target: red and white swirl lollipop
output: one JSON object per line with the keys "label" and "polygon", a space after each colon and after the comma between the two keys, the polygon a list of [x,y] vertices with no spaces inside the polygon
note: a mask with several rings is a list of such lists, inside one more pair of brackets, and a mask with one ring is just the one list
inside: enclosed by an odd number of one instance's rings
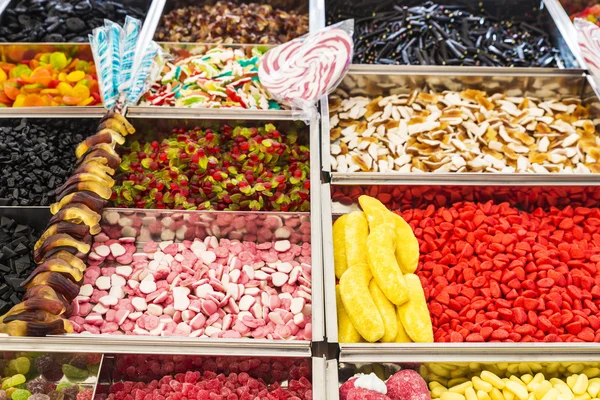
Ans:
{"label": "red and white swirl lollipop", "polygon": [[576,18],[574,24],[578,33],[578,39],[581,52],[585,62],[592,73],[597,82],[600,80],[600,28],[594,24],[584,19]]}
{"label": "red and white swirl lollipop", "polygon": [[301,109],[312,106],[320,97],[334,89],[339,83],[349,68],[352,59],[353,49],[352,37],[342,29],[331,27],[312,34],[307,37],[294,40],[274,48],[267,52],[260,62],[259,69],[259,78],[262,84],[275,99]]}

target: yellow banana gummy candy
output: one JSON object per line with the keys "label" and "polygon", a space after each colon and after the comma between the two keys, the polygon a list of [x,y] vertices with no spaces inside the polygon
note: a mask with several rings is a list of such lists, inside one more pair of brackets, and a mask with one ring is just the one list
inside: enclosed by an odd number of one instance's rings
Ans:
{"label": "yellow banana gummy candy", "polygon": [[418,266],[419,254],[419,244],[409,224],[400,216],[392,212],[395,223],[396,240],[395,243],[395,255],[400,268],[404,274],[414,273]]}
{"label": "yellow banana gummy candy", "polygon": [[343,304],[340,293],[339,285],[336,285],[337,318],[338,324],[338,343],[357,343],[361,341],[361,337],[357,330],[354,327]]}
{"label": "yellow banana gummy candy", "polygon": [[355,211],[348,214],[345,223],[345,233],[344,237],[347,263],[349,268],[355,265],[363,264],[367,265],[368,262],[365,250],[369,231],[367,219],[364,212],[359,211]]}
{"label": "yellow banana gummy candy", "polygon": [[412,342],[411,338],[408,336],[400,318],[399,309],[402,306],[396,306],[397,320],[398,332],[396,337],[395,340],[396,343],[408,343]]}
{"label": "yellow banana gummy candy", "polygon": [[332,231],[333,237],[334,263],[335,275],[337,279],[340,279],[344,272],[347,270],[348,266],[346,254],[345,234],[347,215],[343,215],[334,222]]}
{"label": "yellow banana gummy candy", "polygon": [[394,225],[390,224],[383,224],[378,226],[370,232],[367,241],[367,253],[369,266],[374,277],[378,285],[387,298],[395,305],[401,305],[409,300],[407,285],[405,280],[394,255],[394,237],[395,239]]}
{"label": "yellow banana gummy candy", "polygon": [[406,303],[400,306],[398,310],[401,322],[410,338],[415,342],[433,342],[433,330],[430,316],[421,282],[417,276],[413,274],[406,274],[405,277],[408,289],[408,293],[410,300]]}
{"label": "yellow banana gummy candy", "polygon": [[395,339],[398,333],[398,319],[396,313],[396,308],[387,298],[381,290],[374,279],[372,279],[369,286],[370,293],[379,311],[383,321],[385,331],[384,336],[379,340],[382,342],[394,342]]}
{"label": "yellow banana gummy candy", "polygon": [[392,217],[391,213],[378,199],[365,195],[361,195],[358,200],[361,207],[366,214],[369,225],[370,230],[372,231],[378,226],[385,223],[394,223]]}

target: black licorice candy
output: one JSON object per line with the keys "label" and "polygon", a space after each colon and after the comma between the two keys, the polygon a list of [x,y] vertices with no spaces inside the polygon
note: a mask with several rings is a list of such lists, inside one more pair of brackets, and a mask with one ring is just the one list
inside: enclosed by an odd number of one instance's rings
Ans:
{"label": "black licorice candy", "polygon": [[[462,65],[508,67],[558,67],[563,65],[560,53],[552,44],[540,21],[539,10],[535,9],[529,14],[516,16],[506,20],[501,20],[490,15],[484,10],[473,11],[464,6],[456,5],[443,5],[428,1],[413,7],[400,6],[384,0],[378,3],[372,15],[356,20],[355,49],[354,63],[371,64],[424,65]],[[372,6],[366,3],[362,6],[349,0],[339,0],[336,8],[343,11],[335,15],[330,15],[330,22],[351,17],[363,7]]]}

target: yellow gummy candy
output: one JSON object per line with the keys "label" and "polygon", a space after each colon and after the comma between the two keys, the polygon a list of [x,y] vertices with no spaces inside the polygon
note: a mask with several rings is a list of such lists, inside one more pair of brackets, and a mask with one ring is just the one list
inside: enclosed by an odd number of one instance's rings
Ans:
{"label": "yellow gummy candy", "polygon": [[408,343],[412,342],[411,338],[409,337],[404,328],[400,319],[399,312],[399,306],[396,307],[397,318],[398,332],[396,337],[395,340],[396,343]]}
{"label": "yellow gummy candy", "polygon": [[533,391],[537,399],[540,400],[548,393],[548,391],[552,389],[552,385],[549,381],[545,380],[543,382],[539,383],[535,389]]}
{"label": "yellow gummy candy", "polygon": [[378,309],[384,324],[384,328],[385,332],[383,336],[380,340],[382,342],[394,342],[395,339],[398,333],[398,320],[396,312],[396,308],[387,298],[379,287],[374,279],[372,279],[369,285],[369,290],[374,302]]}
{"label": "yellow gummy candy", "polygon": [[541,400],[557,400],[559,395],[559,391],[557,389],[553,388],[552,387],[544,396]]}
{"label": "yellow gummy candy", "polygon": [[585,394],[587,390],[588,384],[588,377],[584,374],[580,374],[572,388],[573,393],[577,396],[579,396]]}
{"label": "yellow gummy candy", "polygon": [[501,390],[504,389],[505,385],[501,378],[500,378],[495,374],[493,372],[487,371],[482,371],[480,375],[481,379],[486,382],[490,383],[493,386]]}
{"label": "yellow gummy candy", "polygon": [[481,390],[477,391],[477,396],[478,400],[491,400],[491,397],[485,391]]}
{"label": "yellow gummy candy", "polygon": [[449,391],[441,394],[440,399],[443,400],[465,400],[465,396],[461,394],[457,393],[449,392]]}
{"label": "yellow gummy candy", "polygon": [[333,225],[332,231],[333,237],[334,263],[335,275],[339,280],[348,267],[347,259],[346,254],[345,231],[345,224],[349,215],[343,215],[337,219]]}
{"label": "yellow gummy candy", "polygon": [[356,343],[360,342],[361,338],[360,334],[358,332],[354,327],[351,322],[342,301],[340,293],[339,285],[336,285],[337,318],[338,322],[338,341],[341,343]]}
{"label": "yellow gummy candy", "polygon": [[401,305],[405,303],[409,300],[407,284],[403,275],[394,256],[394,228],[392,224],[383,224],[374,228],[368,236],[367,243],[367,254],[370,269],[378,285],[387,298],[395,305]]}
{"label": "yellow gummy candy", "polygon": [[392,223],[392,216],[390,211],[377,199],[366,195],[361,195],[358,200],[361,207],[366,214],[369,225],[371,231],[380,225],[387,223]]}
{"label": "yellow gummy candy", "polygon": [[395,220],[396,241],[395,244],[395,255],[399,266],[404,274],[414,273],[418,266],[419,254],[419,244],[409,224],[400,216],[392,212]]}
{"label": "yellow gummy candy", "polygon": [[506,389],[507,389],[511,392],[520,400],[527,400],[528,398],[528,392],[525,386],[516,382],[512,380],[506,382]]}
{"label": "yellow gummy candy", "polygon": [[484,381],[480,378],[475,376],[472,379],[473,384],[475,389],[478,390],[483,390],[483,391],[488,393],[492,391],[493,387],[494,386],[489,383]]}
{"label": "yellow gummy candy", "polygon": [[466,400],[478,400],[478,398],[475,391],[472,387],[470,387],[465,390],[465,394]]}
{"label": "yellow gummy candy", "polygon": [[499,389],[495,388],[492,388],[491,392],[489,392],[489,397],[490,395],[491,400],[504,400],[504,397]]}
{"label": "yellow gummy candy", "polygon": [[465,392],[467,388],[471,388],[473,387],[473,383],[471,381],[467,381],[460,384],[455,385],[449,388],[449,391],[456,393],[465,394]]}
{"label": "yellow gummy candy", "polygon": [[83,79],[84,79],[85,75],[86,74],[82,71],[73,71],[69,73],[66,78],[67,80],[68,81],[73,83],[78,82]]}
{"label": "yellow gummy candy", "polygon": [[600,383],[598,382],[590,382],[589,387],[588,385],[587,391],[590,395],[592,397],[596,397],[600,391]]}
{"label": "yellow gummy candy", "polygon": [[508,400],[514,400],[515,395],[510,391],[508,389],[504,388],[502,391],[502,393],[505,399]]}
{"label": "yellow gummy candy", "polygon": [[345,246],[347,263],[349,268],[355,265],[368,265],[367,255],[365,250],[367,246],[367,238],[369,234],[368,222],[364,213],[359,211],[355,211],[347,215],[347,218],[345,222]]}
{"label": "yellow gummy candy", "polygon": [[433,330],[430,316],[421,282],[417,276],[413,274],[406,274],[405,277],[408,289],[408,293],[410,300],[406,303],[399,307],[399,312],[400,320],[410,338],[415,342],[433,342]]}
{"label": "yellow gummy candy", "polygon": [[431,397],[434,398],[438,398],[444,393],[448,391],[445,387],[440,385],[441,386],[432,389],[431,392]]}

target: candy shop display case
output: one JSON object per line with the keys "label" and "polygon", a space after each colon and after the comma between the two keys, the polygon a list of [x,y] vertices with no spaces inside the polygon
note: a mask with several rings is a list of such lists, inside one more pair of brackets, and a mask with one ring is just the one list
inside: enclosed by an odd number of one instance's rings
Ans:
{"label": "candy shop display case", "polygon": [[[301,398],[325,399],[326,384],[325,379],[326,359],[318,357],[294,357],[284,354],[277,356],[258,355],[254,356],[242,356],[235,354],[221,354],[214,356],[198,356],[174,353],[173,355],[156,356],[149,354],[106,354],[94,398],[99,400],[118,396],[118,391],[131,390],[131,386],[152,392],[155,388],[155,382],[160,383],[156,389],[167,392],[184,392],[190,398],[201,398],[202,394],[210,392],[214,394],[233,393],[240,397],[246,392],[265,388],[274,395],[289,391]],[[173,384],[165,375],[173,376]],[[199,397],[190,397],[190,392]],[[163,383],[171,387],[162,387]]]}
{"label": "candy shop display case", "polygon": [[[323,170],[329,172],[333,183],[354,182],[409,182],[413,184],[425,184],[440,183],[517,185],[540,184],[576,185],[582,183],[596,185],[599,181],[589,168],[577,169],[573,166],[572,173],[550,173],[545,167],[538,170],[526,159],[544,151],[538,132],[526,131],[525,127],[532,128],[527,121],[522,125],[513,124],[522,116],[517,109],[510,126],[522,130],[531,148],[519,147],[520,154],[515,153],[499,142],[506,140],[514,142],[508,147],[516,145],[518,141],[501,133],[498,139],[487,137],[494,129],[483,132],[484,128],[498,123],[497,119],[490,124],[484,119],[472,127],[482,130],[481,145],[475,145],[499,159],[501,165],[510,166],[509,156],[516,162],[512,170],[499,169],[494,172],[483,172],[486,167],[474,166],[471,161],[462,168],[462,173],[449,162],[455,154],[469,154],[466,147],[456,150],[427,136],[431,130],[426,130],[423,137],[411,131],[416,120],[402,126],[400,120],[413,117],[402,116],[399,109],[416,95],[421,99],[427,98],[430,91],[440,95],[432,97],[436,103],[443,97],[442,92],[448,90],[477,95],[475,91],[485,91],[489,99],[496,94],[504,94],[509,100],[521,102],[525,96],[538,99],[536,104],[553,99],[571,99],[586,109],[591,138],[596,137],[596,143],[589,142],[593,152],[598,149],[596,129],[599,102],[594,82],[580,70],[556,72],[497,71],[489,68],[448,67],[444,68],[424,66],[412,72],[403,71],[401,66],[355,66],[329,98],[330,104],[321,103],[324,114],[328,109],[330,117],[323,117],[321,122]],[[393,95],[400,96],[391,100],[398,108],[389,103],[389,111],[373,100]],[[377,170],[380,171],[380,160],[385,160],[386,172],[374,172],[373,145],[378,153]],[[428,149],[445,149],[444,157],[428,158]],[[379,112],[382,119],[390,111],[389,119],[382,122],[372,122],[367,117]],[[503,115],[511,104],[500,103],[502,108],[485,103],[496,109],[497,115]],[[522,161],[526,161],[528,173],[515,171]],[[418,109],[424,110],[429,103],[416,99]],[[490,151],[489,147],[495,140],[500,152]],[[369,100],[359,100],[355,105],[348,99],[363,97]],[[343,156],[339,149],[345,147],[350,155]],[[338,165],[338,156],[343,158],[344,167]],[[364,137],[359,133],[366,130],[372,133]],[[344,132],[349,126],[354,126],[354,132]],[[405,140],[413,141],[413,137],[418,141],[409,146]],[[492,159],[480,153],[480,158],[488,161]],[[549,157],[543,164],[553,167]],[[374,134],[374,129],[383,129],[383,133]],[[453,109],[447,102],[442,108]],[[352,155],[352,166],[347,160]],[[552,149],[561,150],[555,144]],[[403,126],[408,132],[401,133]],[[391,154],[392,144],[396,150]],[[379,142],[377,137],[385,138]],[[372,164],[367,165],[365,159]]]}
{"label": "candy shop display case", "polygon": [[[499,212],[518,215],[521,221],[528,221],[532,218],[543,218],[547,222],[550,215],[563,217],[569,221],[574,221],[568,216],[576,209],[584,213],[597,213],[600,202],[600,192],[596,186],[497,186],[442,185],[423,186],[398,182],[385,184],[325,184],[322,191],[324,253],[325,301],[327,342],[338,343],[338,332],[334,268],[332,222],[342,215],[358,209],[358,197],[365,194],[378,199],[390,210],[402,210],[401,214],[413,228],[420,248],[419,264],[416,274],[421,279],[432,322],[435,343],[339,343],[340,359],[355,357],[354,361],[366,361],[370,356],[379,361],[392,361],[395,357],[404,361],[422,361],[428,357],[461,358],[470,352],[505,357],[521,357],[521,353],[546,354],[590,354],[597,350],[595,328],[589,330],[590,336],[582,336],[584,342],[568,343],[556,341],[557,336],[547,333],[560,327],[566,333],[571,330],[571,326],[566,330],[559,320],[542,336],[537,332],[526,340],[533,339],[537,343],[507,343],[504,336],[490,337],[487,333],[466,338],[461,336],[460,343],[447,343],[455,340],[454,329],[460,330],[463,323],[469,326],[469,334],[476,333],[468,322],[473,315],[466,316],[479,297],[458,308],[457,315],[451,311],[448,321],[439,318],[447,309],[442,295],[446,288],[437,287],[438,272],[447,277],[447,282],[459,282],[466,287],[471,278],[463,278],[460,261],[471,262],[470,258],[452,244],[456,238],[452,235],[436,236],[438,227],[434,221],[442,214],[451,219],[455,212],[459,215],[472,207],[483,207],[492,225],[488,239],[495,237],[494,230],[500,225],[496,222]],[[557,237],[553,236],[571,228],[559,218],[547,223],[548,231],[542,228],[540,232],[551,243],[556,243]],[[528,318],[541,317],[545,312],[528,305],[529,313],[524,320],[519,316],[517,325],[528,324]],[[570,233],[561,239],[563,249],[572,249],[578,246],[575,236]],[[442,262],[442,271],[433,272],[437,252],[448,256]],[[518,249],[510,251],[503,245],[504,250],[497,248],[499,257],[517,257]],[[597,239],[597,226],[588,226],[582,230],[578,226],[576,236],[586,229],[590,236]],[[511,295],[501,291],[495,294],[502,305]],[[576,293],[588,284],[573,283],[571,289]],[[527,334],[519,328],[520,334],[511,338],[516,342],[524,338]],[[575,217],[579,224],[586,225],[589,221],[580,216]],[[594,246],[592,242],[587,255],[594,258]],[[503,271],[502,262],[490,271]],[[421,213],[428,216],[416,223],[412,218],[420,218]],[[484,249],[473,241],[473,246],[478,247],[477,255]],[[597,280],[597,271],[592,271],[590,277]],[[465,221],[454,220],[459,227],[464,225]],[[469,235],[470,225],[466,222],[466,231]],[[522,225],[525,233],[529,222]],[[530,277],[520,281],[526,285]],[[484,273],[486,267],[482,266],[479,272]],[[512,218],[511,223],[520,223]],[[489,318],[484,316],[480,322]],[[471,311],[477,315],[480,311]],[[518,308],[518,304],[510,307]]]}
{"label": "candy shop display case", "polygon": [[[598,363],[592,354],[585,357],[570,356],[566,354],[550,358],[542,354],[534,355],[526,353],[507,358],[497,354],[481,354],[473,356],[469,355],[451,359],[426,355],[421,359],[413,361],[412,357],[397,357],[395,361],[364,357],[360,359],[354,358],[340,361],[339,365],[334,359],[327,362],[327,387],[329,399],[340,399],[340,392],[347,394],[348,386],[342,388],[343,384],[358,374],[374,374],[384,382],[399,371],[404,371],[418,379],[417,373],[424,379],[420,384],[412,386],[413,391],[429,389],[432,399],[440,398],[451,387],[457,388],[444,396],[465,396],[465,389],[470,388],[474,394],[480,391],[489,396],[498,394],[500,398],[506,398],[510,390],[505,388],[507,382],[517,383],[527,392],[541,398],[541,394],[553,390],[550,394],[571,392],[573,397],[573,390],[581,391],[591,397],[588,391],[595,393],[596,379],[598,375]],[[394,393],[395,384],[387,381],[388,392]],[[537,394],[533,387],[541,382]],[[574,385],[582,374],[578,387]],[[464,383],[463,388],[456,386]]]}
{"label": "candy shop display case", "polygon": [[[533,0],[523,1],[505,0],[501,1],[487,0],[475,3],[463,0],[432,2],[447,7],[452,11],[457,7],[463,7],[472,12],[478,12],[481,5],[491,20],[495,22],[505,19],[527,16],[536,21],[538,25],[534,27],[530,25],[526,28],[543,38],[547,38],[560,55],[560,60],[554,63],[554,68],[578,68],[582,65],[577,45],[570,37],[573,33],[570,26],[564,26],[565,22],[557,10],[561,5],[554,4],[555,0]],[[377,23],[379,17],[386,22],[401,20],[401,16],[393,16],[393,12],[401,13],[402,7],[431,6],[431,4],[421,1],[391,1],[376,3],[364,2],[351,2],[340,0],[329,0],[324,3],[327,25],[351,18],[355,18],[359,23],[372,20]],[[412,61],[410,66],[403,59],[400,51],[397,56],[389,59],[400,59],[400,64],[408,68],[420,67],[423,62]],[[373,31],[369,30],[364,32],[354,32],[359,37],[369,37],[378,38]],[[452,49],[448,49],[447,55],[445,51],[441,59],[445,61],[455,58]],[[446,22],[455,17],[455,15],[441,16],[440,22]],[[455,27],[463,38],[467,35],[466,31],[460,31],[458,22]],[[443,36],[436,35],[437,40],[442,41],[449,33],[439,33]],[[541,59],[541,66],[527,65],[533,68],[544,68],[545,59]],[[419,28],[414,24],[404,27],[409,30]],[[434,64],[442,68],[448,66],[438,61]],[[419,23],[418,18],[408,17],[411,21]],[[371,64],[374,62],[364,59],[361,63]],[[360,46],[354,50],[360,55],[361,51]],[[391,26],[379,29],[388,29],[392,35]],[[483,34],[486,40],[490,37],[491,31],[489,35]],[[499,68],[508,68],[510,64],[505,65]],[[467,49],[471,43],[465,42]],[[354,63],[358,63],[359,59],[355,58]],[[463,51],[458,45],[459,53]],[[489,50],[495,53],[497,49]],[[429,66],[433,63],[426,61]],[[412,12],[407,9],[406,13]]]}

